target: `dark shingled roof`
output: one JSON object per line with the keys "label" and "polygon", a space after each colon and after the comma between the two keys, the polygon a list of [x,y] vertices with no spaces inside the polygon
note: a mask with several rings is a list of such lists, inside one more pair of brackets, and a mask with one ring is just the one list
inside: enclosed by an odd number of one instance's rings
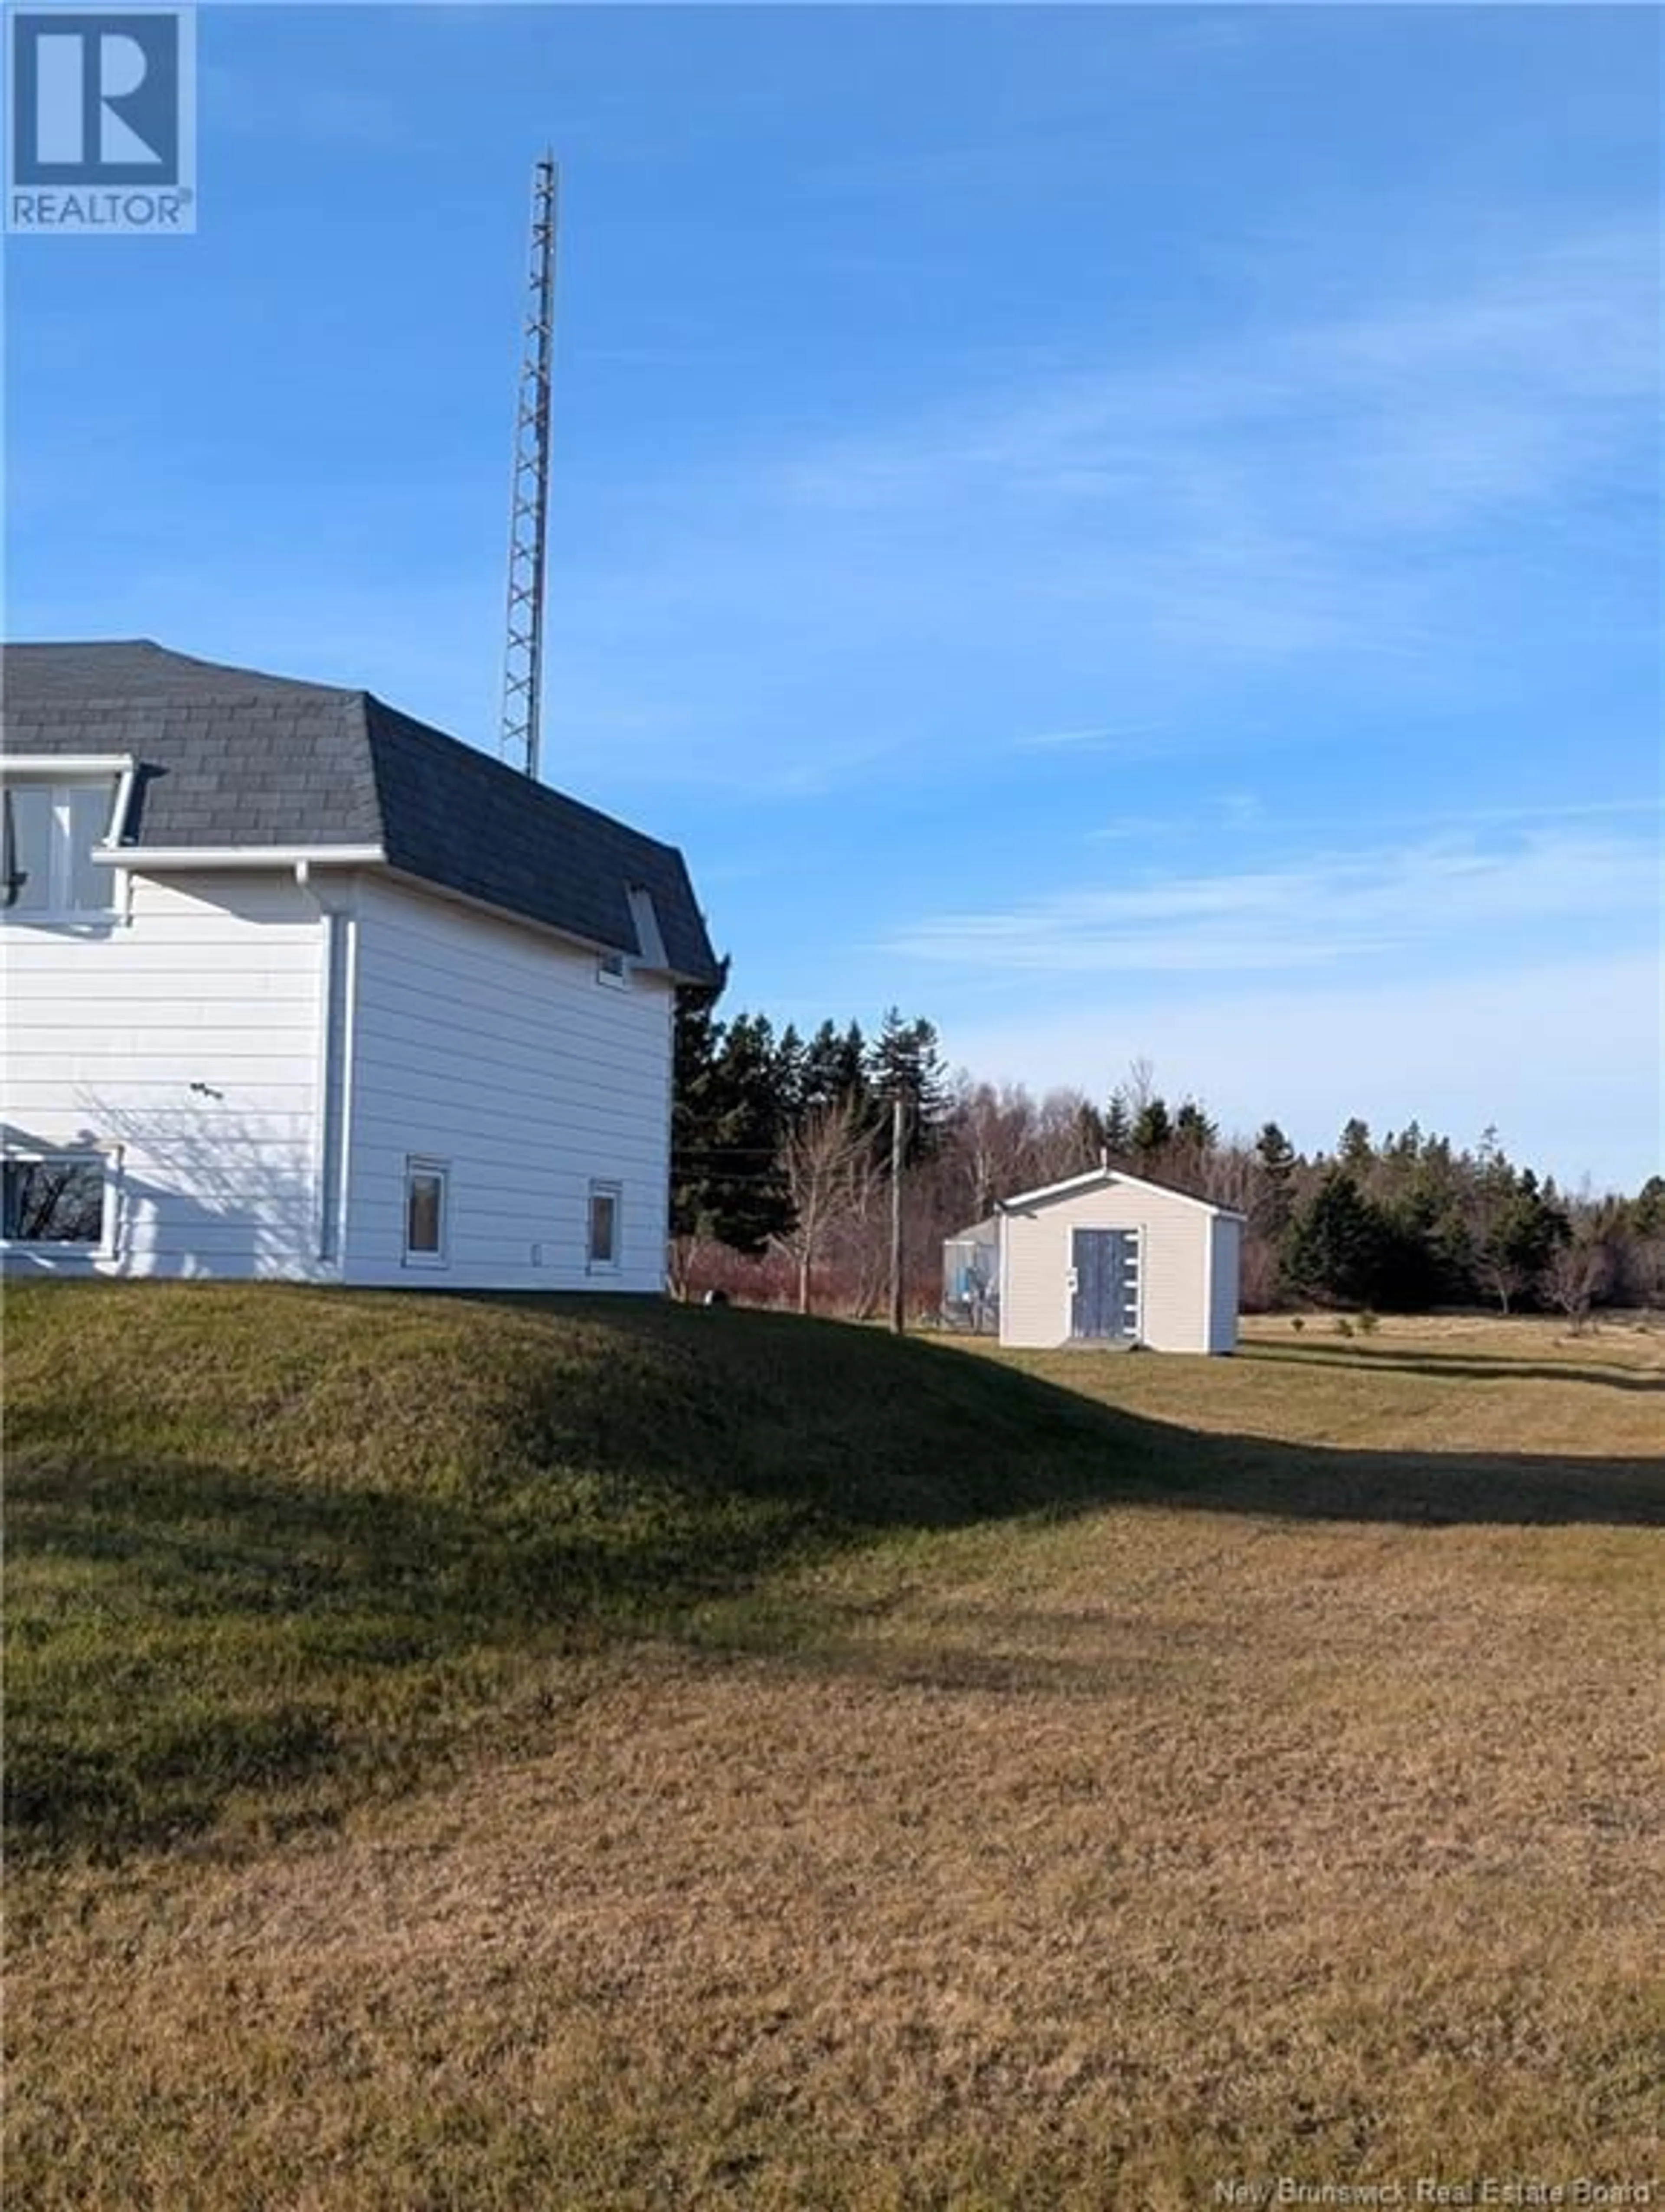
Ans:
{"label": "dark shingled roof", "polygon": [[359,691],[300,682],[204,662],[143,641],[10,645],[0,651],[0,750],[13,753],[131,753],[141,765],[129,842],[151,848],[380,846],[391,868],[603,946],[642,956],[627,894],[636,887],[650,893],[671,971],[687,981],[715,981],[717,967],[680,854]]}

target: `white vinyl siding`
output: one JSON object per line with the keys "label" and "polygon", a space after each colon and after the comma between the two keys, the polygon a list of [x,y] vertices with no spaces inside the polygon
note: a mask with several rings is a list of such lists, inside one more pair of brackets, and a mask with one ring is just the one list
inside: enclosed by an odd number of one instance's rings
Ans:
{"label": "white vinyl siding", "polygon": [[0,933],[6,1043],[0,1107],[7,1142],[19,1151],[118,1151],[122,1171],[109,1248],[8,1255],[8,1262],[61,1271],[166,1275],[303,1275],[316,1270],[315,1103],[319,1048],[321,933],[316,911],[290,878],[209,877],[133,879],[130,916],[70,930],[10,920]]}
{"label": "white vinyl siding", "polygon": [[665,1287],[672,990],[662,978],[637,972],[629,990],[596,989],[596,955],[550,936],[399,886],[366,881],[358,908],[345,1274],[349,1282],[373,1284],[404,1280],[404,1162],[414,1154],[448,1162],[446,1283],[469,1287],[581,1290],[594,1280],[588,1259],[591,1185],[599,1181],[621,1192],[619,1265],[607,1273],[608,1288],[657,1292]]}
{"label": "white vinyl siding", "polygon": [[[312,893],[284,872],[210,872],[131,879],[129,909],[70,927],[12,921],[0,933],[6,1047],[0,1105],[6,1144],[18,1154],[100,1153],[120,1163],[107,1240],[9,1249],[7,1267],[60,1273],[304,1278],[412,1286],[549,1289],[663,1290],[668,1199],[673,994],[665,979],[638,969],[626,991],[595,988],[594,951],[416,890],[338,873]],[[408,1161],[445,1167],[441,1262],[406,1251]],[[617,1190],[617,1265],[604,1271],[589,1263],[591,1188],[599,1182]]]}
{"label": "white vinyl siding", "polygon": [[[1070,1278],[1073,1233],[1076,1228],[1116,1229],[1139,1233],[1139,1343],[1155,1350],[1202,1352],[1215,1347],[1209,1283],[1216,1216],[1212,1210],[1148,1185],[1102,1182],[1002,1215],[1000,1340],[1008,1345],[1048,1349],[1069,1343],[1072,1332]],[[1235,1272],[1231,1285],[1235,1316]]]}

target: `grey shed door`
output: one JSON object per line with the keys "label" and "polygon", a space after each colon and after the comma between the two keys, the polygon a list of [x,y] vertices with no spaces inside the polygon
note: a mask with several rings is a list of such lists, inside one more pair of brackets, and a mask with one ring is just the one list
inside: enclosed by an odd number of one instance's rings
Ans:
{"label": "grey shed door", "polygon": [[1138,1324],[1138,1239],[1136,1231],[1077,1227],[1072,1233],[1073,1292],[1071,1328],[1073,1338],[1089,1340],[1129,1340],[1136,1335]]}

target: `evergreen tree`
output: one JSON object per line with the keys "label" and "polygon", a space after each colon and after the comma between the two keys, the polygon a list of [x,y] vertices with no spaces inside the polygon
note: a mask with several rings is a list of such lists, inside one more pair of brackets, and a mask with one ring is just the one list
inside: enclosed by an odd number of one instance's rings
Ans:
{"label": "evergreen tree", "polygon": [[1178,1109],[1174,1123],[1174,1141],[1200,1155],[1212,1150],[1218,1141],[1218,1127],[1196,1101],[1188,1097]]}
{"label": "evergreen tree", "polygon": [[1531,1170],[1516,1170],[1503,1152],[1492,1130],[1484,1135],[1473,1194],[1471,1237],[1475,1271],[1481,1286],[1498,1298],[1501,1311],[1507,1315],[1516,1300],[1532,1291],[1556,1246],[1570,1231],[1565,1212],[1544,1194]]}
{"label": "evergreen tree", "polygon": [[1150,1098],[1135,1116],[1131,1134],[1131,1149],[1142,1173],[1149,1173],[1158,1165],[1162,1156],[1172,1140],[1175,1128],[1166,1103],[1159,1095]]}
{"label": "evergreen tree", "polygon": [[824,1020],[805,1047],[799,1078],[799,1111],[842,1103],[848,1100],[865,1100],[866,1093],[866,1045],[859,1024],[853,1022],[842,1033],[830,1020]]}
{"label": "evergreen tree", "polygon": [[[866,1073],[869,1093],[887,1118],[891,1100],[900,1096],[908,1108],[904,1142],[904,1164],[910,1166],[935,1152],[951,1107],[946,1068],[940,1053],[934,1025],[922,1018],[906,1022],[894,1006],[885,1012],[879,1034],[868,1050]],[[888,1122],[879,1139],[888,1160]]]}
{"label": "evergreen tree", "polygon": [[1390,1243],[1385,1222],[1344,1166],[1330,1168],[1305,1206],[1296,1213],[1286,1231],[1282,1251],[1282,1273],[1286,1286],[1297,1295],[1321,1303],[1373,1304],[1380,1300]]}
{"label": "evergreen tree", "polygon": [[1401,1196],[1380,1203],[1370,1201],[1381,1224],[1375,1279],[1369,1303],[1386,1309],[1406,1311],[1422,1310],[1447,1295],[1445,1273],[1427,1224],[1413,1205]]}
{"label": "evergreen tree", "polygon": [[1337,1155],[1343,1166],[1357,1176],[1369,1169],[1374,1162],[1375,1154],[1368,1123],[1356,1116],[1349,1119],[1342,1129]]}
{"label": "evergreen tree", "polygon": [[1103,1117],[1103,1144],[1113,1166],[1132,1157],[1133,1115],[1125,1088],[1119,1085],[1111,1093]]}
{"label": "evergreen tree", "polygon": [[691,1238],[702,1233],[699,1224],[708,1212],[702,1162],[708,1150],[707,1140],[716,1110],[715,1062],[722,1030],[714,1009],[726,983],[730,963],[725,957],[720,964],[719,981],[708,988],[684,987],[676,993],[673,1016],[673,1090],[671,1119],[671,1231],[673,1237]]}
{"label": "evergreen tree", "polygon": [[769,1023],[741,1016],[726,1028],[715,1018],[714,1008],[728,972],[726,960],[714,989],[679,993],[676,1012],[672,1147],[671,1229],[677,1237],[717,1241],[754,1257],[791,1224],[791,1209],[776,1162],[782,1121],[777,1088],[776,1048]]}
{"label": "evergreen tree", "polygon": [[743,1011],[735,1014],[728,1023],[721,1050],[768,1069],[772,1087],[776,1070],[778,1047],[772,1023],[768,1016]]}
{"label": "evergreen tree", "polygon": [[803,1110],[805,1066],[807,1048],[794,1025],[789,1023],[778,1039],[775,1050],[775,1091],[781,1112],[788,1123],[795,1121]]}
{"label": "evergreen tree", "polygon": [[1637,1234],[1648,1238],[1665,1233],[1665,1177],[1655,1173],[1644,1183],[1631,1209],[1632,1225]]}
{"label": "evergreen tree", "polygon": [[1399,1168],[1408,1170],[1419,1160],[1422,1145],[1422,1133],[1418,1121],[1414,1119],[1396,1136],[1390,1132],[1381,1146],[1381,1157],[1390,1160]]}
{"label": "evergreen tree", "polygon": [[1627,1210],[1632,1241],[1631,1267],[1638,1294],[1644,1304],[1665,1302],[1665,1176],[1650,1175]]}
{"label": "evergreen tree", "polygon": [[1283,1236],[1294,1210],[1294,1182],[1297,1158],[1293,1147],[1277,1121],[1269,1121],[1263,1126],[1255,1143],[1255,1194],[1251,1205],[1251,1223],[1257,1233],[1273,1243]]}
{"label": "evergreen tree", "polygon": [[1474,1292],[1474,1255],[1461,1182],[1446,1139],[1418,1138],[1418,1157],[1407,1166],[1402,1144],[1387,1211],[1407,1258],[1401,1302],[1419,1306],[1465,1301]]}
{"label": "evergreen tree", "polygon": [[[998,1193],[1064,1177],[1101,1159],[1243,1206],[1249,1219],[1253,1297],[1271,1293],[1273,1256],[1290,1291],[1331,1302],[1419,1307],[1491,1296],[1506,1310],[1527,1296],[1665,1299],[1665,1176],[1651,1176],[1632,1199],[1564,1198],[1554,1184],[1510,1163],[1493,1129],[1469,1152],[1413,1121],[1376,1142],[1362,1117],[1347,1120],[1332,1156],[1307,1165],[1276,1121],[1265,1122],[1253,1145],[1224,1146],[1201,1103],[1187,1097],[1173,1110],[1154,1088],[1149,1063],[1137,1061],[1099,1109],[1073,1091],[1035,1100],[1020,1087],[966,1086],[954,1108],[933,1024],[890,1008],[875,1037],[826,1019],[806,1036],[754,1012],[719,1019],[716,992],[684,991],[677,999],[672,1181],[672,1228],[684,1244],[709,1237],[754,1255],[790,1237],[831,1251],[856,1288],[843,1293],[857,1306],[882,1273],[884,1208],[873,1206],[874,1171],[889,1170],[891,1096],[908,1103],[908,1165],[941,1155],[943,1171],[911,1179],[908,1201],[919,1220],[958,1220],[970,1200],[981,1213]],[[795,1223],[791,1164],[819,1192],[844,1159],[835,1136],[852,1132],[864,1179],[859,1231],[845,1221],[829,1243],[827,1208]]]}
{"label": "evergreen tree", "polygon": [[1206,1188],[1209,1158],[1218,1143],[1218,1127],[1195,1100],[1188,1097],[1182,1102],[1174,1116],[1171,1133],[1163,1153],[1161,1171],[1164,1179],[1176,1187],[1201,1195]]}

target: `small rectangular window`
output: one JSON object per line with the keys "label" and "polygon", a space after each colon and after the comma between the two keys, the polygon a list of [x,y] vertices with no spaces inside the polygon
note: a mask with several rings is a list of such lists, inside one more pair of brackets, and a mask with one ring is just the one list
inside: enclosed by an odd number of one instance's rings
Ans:
{"label": "small rectangular window", "polygon": [[56,826],[53,793],[48,786],[16,785],[4,791],[4,890],[6,909],[20,915],[48,912],[52,907],[52,861]]}
{"label": "small rectangular window", "polygon": [[3,1237],[10,1243],[96,1248],[104,1242],[106,1190],[106,1163],[100,1158],[79,1155],[21,1159],[9,1158],[3,1162]]}
{"label": "small rectangular window", "polygon": [[0,883],[0,904],[8,916],[21,919],[46,919],[108,914],[115,880],[109,869],[96,865],[92,855],[110,835],[115,785],[106,777],[56,782],[14,778],[9,779],[3,800],[3,881]]}
{"label": "small rectangular window", "polygon": [[65,912],[95,912],[108,906],[114,878],[110,871],[94,863],[93,850],[104,841],[110,825],[112,792],[106,784],[96,782],[67,786],[61,794],[64,836],[62,903]]}
{"label": "small rectangular window", "polygon": [[588,1264],[592,1271],[614,1270],[619,1264],[620,1226],[622,1189],[617,1183],[592,1182],[589,1189]]}
{"label": "small rectangular window", "polygon": [[447,1264],[448,1170],[445,1162],[413,1157],[406,1164],[404,1258],[407,1264],[439,1267]]}
{"label": "small rectangular window", "polygon": [[606,951],[598,955],[596,977],[599,983],[621,988],[629,987],[629,971],[626,956],[622,951]]}

